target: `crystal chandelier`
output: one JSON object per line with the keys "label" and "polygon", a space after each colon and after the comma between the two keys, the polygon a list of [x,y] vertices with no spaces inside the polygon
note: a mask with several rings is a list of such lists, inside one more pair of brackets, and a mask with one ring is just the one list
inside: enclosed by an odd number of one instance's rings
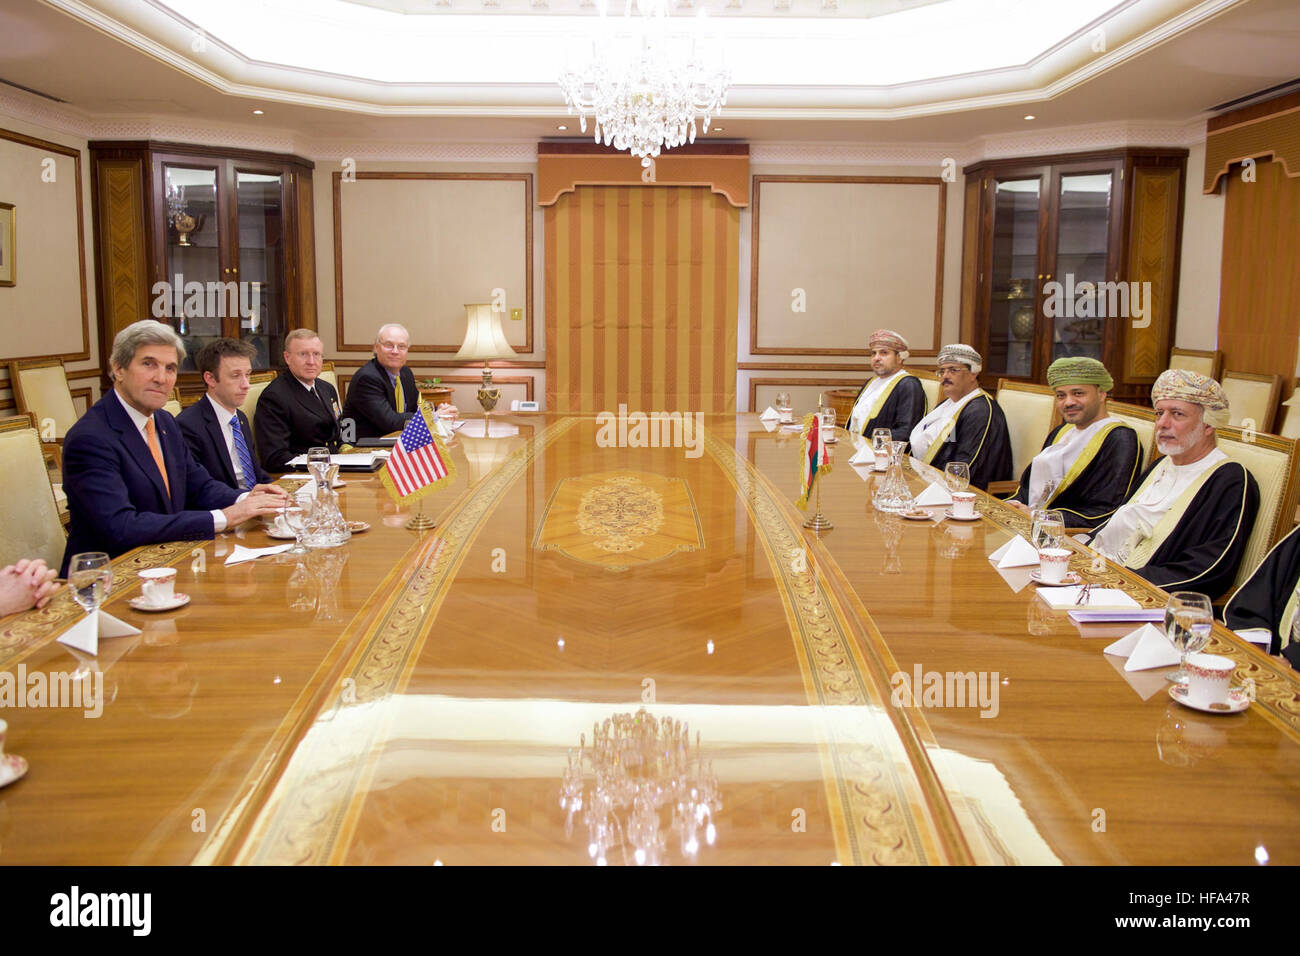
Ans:
{"label": "crystal chandelier", "polygon": [[586,132],[588,113],[595,119],[594,139],[641,158],[643,167],[649,167],[662,150],[694,141],[700,119],[707,134],[712,117],[724,106],[731,73],[724,65],[709,66],[697,58],[696,36],[669,30],[668,0],[635,0],[639,18],[632,15],[633,0],[626,0],[622,30],[615,30],[605,16],[604,0],[600,2],[600,27],[593,41],[591,61],[580,70],[566,69],[559,80],[570,113],[579,111],[581,132]]}
{"label": "crystal chandelier", "polygon": [[[588,855],[599,865],[606,865],[610,849],[621,848],[624,864],[653,865],[664,863],[667,840],[661,811],[670,811],[668,831],[676,833],[683,857],[694,858],[702,840],[711,846],[717,837],[713,817],[722,805],[711,763],[700,759],[699,734],[692,748],[687,724],[668,718],[658,720],[642,708],[635,714],[618,714],[593,727],[593,738],[590,748],[582,734],[578,752],[570,750],[559,805],[567,811],[565,836],[572,836],[574,816],[580,812],[588,830]],[[589,789],[586,780],[588,766],[594,778]]]}

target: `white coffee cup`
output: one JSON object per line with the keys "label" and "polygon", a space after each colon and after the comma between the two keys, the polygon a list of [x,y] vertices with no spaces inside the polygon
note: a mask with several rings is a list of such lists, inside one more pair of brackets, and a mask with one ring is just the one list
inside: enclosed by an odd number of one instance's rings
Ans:
{"label": "white coffee cup", "polygon": [[1044,583],[1058,584],[1064,581],[1068,572],[1072,551],[1058,547],[1039,550],[1039,572],[1040,578]]}
{"label": "white coffee cup", "polygon": [[1186,666],[1189,676],[1187,695],[1190,703],[1204,707],[1226,702],[1228,698],[1230,680],[1236,665],[1231,659],[1223,656],[1203,653],[1192,653],[1186,657]]}
{"label": "white coffee cup", "polygon": [[953,516],[959,518],[970,518],[974,516],[974,505],[976,498],[976,494],[972,492],[953,492],[951,495]]}
{"label": "white coffee cup", "polygon": [[145,603],[154,606],[158,606],[170,603],[174,600],[174,587],[177,575],[176,568],[152,568],[141,571],[138,576],[142,579],[142,595]]}

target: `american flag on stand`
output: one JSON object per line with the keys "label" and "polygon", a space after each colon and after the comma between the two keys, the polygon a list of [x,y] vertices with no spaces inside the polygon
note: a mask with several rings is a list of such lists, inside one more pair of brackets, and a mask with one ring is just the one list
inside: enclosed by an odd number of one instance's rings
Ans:
{"label": "american flag on stand", "polygon": [[380,477],[392,496],[399,501],[417,499],[445,483],[454,480],[455,474],[454,467],[426,407],[422,404],[416,414],[407,422],[394,446]]}

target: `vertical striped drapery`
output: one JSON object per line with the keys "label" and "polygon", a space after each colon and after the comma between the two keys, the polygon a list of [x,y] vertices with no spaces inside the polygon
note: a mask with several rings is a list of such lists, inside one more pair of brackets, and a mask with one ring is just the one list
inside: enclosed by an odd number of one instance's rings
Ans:
{"label": "vertical striped drapery", "polygon": [[547,408],[559,411],[616,413],[621,402],[630,410],[734,412],[738,309],[739,210],[707,188],[654,186],[580,186],[545,208]]}

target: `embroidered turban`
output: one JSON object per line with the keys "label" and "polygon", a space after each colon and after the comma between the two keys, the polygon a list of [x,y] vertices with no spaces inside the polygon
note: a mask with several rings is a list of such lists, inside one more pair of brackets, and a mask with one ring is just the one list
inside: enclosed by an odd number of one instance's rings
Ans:
{"label": "embroidered turban", "polygon": [[906,359],[909,355],[907,341],[895,331],[886,329],[880,329],[872,333],[869,339],[868,348],[872,349],[881,348],[891,349],[899,353],[901,359]]}
{"label": "embroidered turban", "polygon": [[1113,378],[1101,362],[1089,357],[1064,357],[1052,362],[1047,371],[1047,383],[1052,389],[1065,385],[1094,385],[1106,392],[1110,392],[1114,386]]}
{"label": "embroidered turban", "polygon": [[982,369],[982,358],[976,350],[966,344],[950,344],[942,347],[939,352],[936,365],[941,366],[948,363],[965,364],[973,374],[978,374]]}
{"label": "embroidered turban", "polygon": [[1216,429],[1228,425],[1230,419],[1229,402],[1221,385],[1213,379],[1193,371],[1182,369],[1168,369],[1157,378],[1152,389],[1152,404],[1162,400],[1176,400],[1201,405],[1204,410],[1204,423]]}

